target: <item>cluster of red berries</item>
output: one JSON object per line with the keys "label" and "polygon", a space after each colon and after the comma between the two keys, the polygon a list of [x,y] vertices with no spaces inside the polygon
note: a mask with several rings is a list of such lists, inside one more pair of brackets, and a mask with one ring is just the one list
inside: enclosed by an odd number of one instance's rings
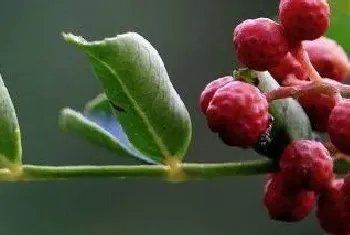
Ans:
{"label": "cluster of red berries", "polygon": [[[350,153],[350,100],[342,98],[343,87],[349,94],[350,87],[342,83],[350,72],[350,65],[348,57],[342,48],[333,40],[323,36],[330,24],[330,7],[326,0],[281,0],[279,7],[279,22],[264,18],[246,20],[237,26],[233,33],[233,45],[239,61],[251,70],[262,71],[269,71],[272,77],[281,85],[281,89],[288,87],[297,88],[301,91],[297,97],[289,95],[298,100],[309,117],[314,131],[328,133],[332,148],[332,154],[340,153],[344,156]],[[291,222],[300,221],[310,213],[317,199],[318,207],[316,213],[322,227],[327,233],[338,235],[350,234],[350,174],[344,179],[337,179],[333,171],[333,159],[329,151],[322,142],[301,139],[292,142],[283,149],[281,156],[278,160],[278,171],[270,175],[265,188],[264,203],[272,219]],[[254,147],[264,135],[271,130],[271,114],[269,114],[269,103],[273,101],[252,84],[244,82],[231,76],[226,76],[218,79],[208,84],[202,93],[200,99],[200,110],[205,114],[209,128],[220,137],[225,144],[244,148]],[[319,89],[309,89],[310,85]]]}

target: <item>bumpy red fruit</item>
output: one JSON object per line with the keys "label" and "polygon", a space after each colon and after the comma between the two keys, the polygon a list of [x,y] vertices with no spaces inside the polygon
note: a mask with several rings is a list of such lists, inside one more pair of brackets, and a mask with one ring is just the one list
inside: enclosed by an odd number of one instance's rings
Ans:
{"label": "bumpy red fruit", "polygon": [[333,110],[330,116],[329,121],[328,131],[331,141],[337,148],[339,150],[344,153],[349,154],[350,154],[350,100],[344,100],[336,105]]}
{"label": "bumpy red fruit", "polygon": [[288,53],[288,43],[284,36],[280,25],[270,19],[264,18],[260,18],[256,19],[249,19],[238,25],[233,32],[233,42],[236,53],[240,62],[247,66],[248,68],[260,71],[264,71],[272,68],[278,65],[282,59]]}
{"label": "bumpy red fruit", "polygon": [[264,198],[264,204],[268,211],[270,218],[275,220],[287,222],[296,222],[301,220],[305,218],[311,211],[315,202],[315,193],[312,191],[304,190],[302,189],[290,188],[287,181],[284,181],[283,177],[279,174],[270,175],[267,183],[265,187]]}
{"label": "bumpy red fruit", "polygon": [[336,103],[335,97],[324,93],[316,92],[309,92],[299,97],[298,100],[309,117],[312,125],[313,129],[320,132],[327,132],[328,128],[329,118],[332,111]]}
{"label": "bumpy red fruit", "polygon": [[269,70],[269,71],[273,78],[274,78],[278,81],[281,82],[286,79],[289,74],[291,74],[295,76],[295,78],[302,80],[306,80],[308,78],[308,74],[303,69],[300,62],[291,55],[291,53],[288,53],[281,61],[278,66],[275,67]]}
{"label": "bumpy red fruit", "polygon": [[220,137],[228,146],[250,147],[256,144],[260,136],[266,132],[269,123],[268,104],[266,98],[257,88],[250,84],[238,81],[233,81],[218,89],[215,93],[206,111],[206,115],[209,128],[214,132],[218,133]]}
{"label": "bumpy red fruit", "polygon": [[345,207],[346,209],[349,213],[350,215],[350,173],[348,173],[344,179],[344,183],[342,188],[342,192],[344,197]]}
{"label": "bumpy red fruit", "polygon": [[304,49],[306,50],[315,69],[320,73],[321,77],[330,78],[337,81],[344,81],[348,74],[350,69],[350,65],[348,57],[344,49],[333,40],[325,37],[320,38],[312,41],[304,41],[303,44]]}
{"label": "bumpy red fruit", "polygon": [[208,107],[209,103],[213,97],[216,91],[220,88],[224,86],[228,83],[233,81],[234,80],[233,77],[229,76],[227,76],[215,80],[207,84],[207,85],[203,91],[200,96],[200,105],[201,111],[205,114]]}
{"label": "bumpy red fruit", "polygon": [[280,173],[288,184],[293,185],[298,188],[310,189],[318,192],[323,190],[329,186],[334,178],[333,171],[333,162],[328,150],[324,147],[322,143],[308,140],[298,140],[293,142],[284,150],[279,163],[280,165]]}
{"label": "bumpy red fruit", "polygon": [[321,226],[327,233],[343,235],[350,233],[349,227],[349,223],[350,219],[349,214],[346,210],[344,204],[344,199],[342,191],[343,179],[338,179],[332,182],[332,186],[325,191],[321,193],[318,202],[318,207],[316,212],[316,216],[317,216]]}
{"label": "bumpy red fruit", "polygon": [[326,0],[281,0],[279,7],[279,17],[284,30],[286,36],[292,44],[297,43],[303,40],[313,40],[322,36],[330,25],[330,7]]}

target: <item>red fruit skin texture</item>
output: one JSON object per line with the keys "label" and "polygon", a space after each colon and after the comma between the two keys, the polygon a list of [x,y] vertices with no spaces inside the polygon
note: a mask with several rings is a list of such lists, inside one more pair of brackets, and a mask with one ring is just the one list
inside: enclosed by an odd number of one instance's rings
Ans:
{"label": "red fruit skin texture", "polygon": [[334,108],[330,116],[329,121],[328,132],[332,143],[336,146],[338,150],[346,154],[350,154],[350,100],[345,99],[341,102],[338,103]]}
{"label": "red fruit skin texture", "polygon": [[279,7],[279,17],[284,30],[286,36],[292,45],[293,45],[303,40],[313,40],[318,38],[322,36],[330,25],[330,7],[326,0],[281,0]]}
{"label": "red fruit skin texture", "polygon": [[207,108],[206,115],[209,128],[214,132],[219,134],[224,143],[230,146],[236,146],[245,148],[250,147],[256,144],[260,136],[266,132],[269,124],[268,103],[265,96],[257,88],[250,84],[238,81],[233,81],[218,89],[215,93]]}
{"label": "red fruit skin texture", "polygon": [[280,173],[288,184],[293,185],[298,188],[302,188],[312,190],[319,192],[329,187],[334,178],[333,169],[333,161],[327,149],[319,142],[307,140],[297,140],[288,145],[286,149],[283,152],[279,163],[280,167]]}
{"label": "red fruit skin texture", "polygon": [[288,43],[282,32],[282,27],[278,24],[270,19],[264,18],[260,18],[256,19],[247,19],[236,27],[233,33],[233,43],[235,51],[240,62],[248,67],[248,68],[260,71],[265,71],[278,65],[288,52]]}
{"label": "red fruit skin texture", "polygon": [[319,132],[327,132],[328,128],[329,118],[332,111],[336,103],[335,97],[324,93],[314,92],[309,92],[300,96],[299,96],[298,100],[309,117],[312,125],[313,129]]}
{"label": "red fruit skin texture", "polygon": [[338,235],[345,235],[350,233],[349,226],[350,217],[348,212],[345,208],[344,201],[344,197],[342,191],[342,187],[344,182],[343,179],[334,180],[330,188],[321,193],[318,202],[318,206],[316,211],[316,215],[322,228],[328,233]]}
{"label": "red fruit skin texture", "polygon": [[344,183],[342,188],[342,192],[344,197],[345,206],[348,213],[350,214],[350,175],[349,173],[345,176],[344,181]]}
{"label": "red fruit skin texture", "polygon": [[297,79],[302,80],[307,80],[308,76],[308,74],[304,71],[300,62],[291,55],[291,53],[288,53],[281,61],[278,66],[275,67],[269,70],[269,71],[273,78],[279,82],[281,82],[286,79],[289,74],[293,74]]}
{"label": "red fruit skin texture", "polygon": [[303,47],[307,52],[314,67],[319,73],[321,77],[328,78],[341,82],[345,80],[349,73],[350,65],[348,57],[344,49],[333,40],[325,37],[320,38],[312,41],[303,41]]}
{"label": "red fruit skin texture", "polygon": [[264,195],[264,206],[267,208],[270,218],[274,220],[286,222],[296,222],[300,221],[309,215],[315,203],[316,197],[314,192],[307,190],[292,188],[289,187],[288,182],[284,181],[284,180],[279,173],[270,175],[268,180],[265,186]]}
{"label": "red fruit skin texture", "polygon": [[209,103],[213,97],[216,91],[220,88],[224,86],[228,83],[234,81],[234,78],[230,76],[226,76],[226,77],[219,78],[207,84],[200,96],[200,108],[202,112],[202,113],[206,114],[206,111],[208,107]]}

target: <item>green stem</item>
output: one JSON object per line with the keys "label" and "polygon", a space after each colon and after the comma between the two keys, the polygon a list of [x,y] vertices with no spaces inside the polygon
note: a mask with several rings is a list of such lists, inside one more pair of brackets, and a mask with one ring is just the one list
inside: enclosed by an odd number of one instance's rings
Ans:
{"label": "green stem", "polygon": [[[190,163],[180,164],[176,169],[161,165],[117,166],[47,166],[23,165],[18,171],[11,171],[8,169],[0,169],[0,181],[23,181],[46,180],[52,180],[76,178],[117,178],[121,179],[130,178],[151,178],[162,179],[172,181],[201,180],[219,178],[233,176],[256,175],[266,174],[276,169],[273,163],[268,160],[260,160],[256,161],[248,161],[232,163],[202,164]],[[350,166],[350,160],[341,159],[335,161],[335,172],[341,174],[346,173]]]}

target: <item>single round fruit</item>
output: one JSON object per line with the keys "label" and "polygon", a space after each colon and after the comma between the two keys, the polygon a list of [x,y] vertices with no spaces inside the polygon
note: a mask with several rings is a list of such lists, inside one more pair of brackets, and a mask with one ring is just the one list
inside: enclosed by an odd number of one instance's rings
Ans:
{"label": "single round fruit", "polygon": [[343,179],[334,180],[330,188],[321,193],[318,202],[318,207],[316,213],[318,219],[322,228],[328,233],[341,235],[342,234],[346,235],[346,234],[350,233],[350,223],[349,225],[350,218],[349,214],[346,210],[344,204],[344,199],[342,191]]}
{"label": "single round fruit", "polygon": [[250,84],[238,81],[233,81],[218,89],[215,93],[206,111],[206,115],[209,128],[214,132],[218,133],[220,137],[228,146],[250,147],[256,144],[260,136],[266,132],[269,122],[268,103],[264,94],[261,93],[257,88]]}
{"label": "single round fruit", "polygon": [[329,116],[328,132],[332,143],[335,145],[337,149],[346,154],[350,154],[350,100],[346,99],[336,105],[331,113],[330,118]]}
{"label": "single round fruit", "polygon": [[344,198],[345,205],[346,209],[349,213],[350,215],[350,175],[349,173],[345,176],[344,181],[344,183],[342,187],[342,191]]}
{"label": "single round fruit", "polygon": [[313,40],[322,36],[330,25],[330,7],[326,0],[281,0],[279,7],[279,17],[284,30],[286,36],[292,45],[293,45],[303,40]]}
{"label": "single round fruit", "polygon": [[292,74],[296,78],[300,80],[307,80],[308,76],[308,75],[303,69],[300,62],[291,55],[291,53],[288,53],[281,61],[278,66],[275,67],[269,70],[269,71],[273,78],[280,82],[281,82],[286,79],[287,79],[288,75]]}
{"label": "single round fruit", "polygon": [[312,190],[319,192],[329,187],[334,178],[333,169],[333,161],[327,149],[323,145],[322,143],[309,140],[298,140],[293,142],[284,150],[279,163],[280,167],[280,173],[288,184],[293,185],[298,188],[302,188]]}
{"label": "single round fruit", "polygon": [[315,192],[302,189],[298,189],[289,187],[288,182],[283,179],[280,174],[274,174],[270,175],[268,181],[265,186],[264,197],[264,204],[268,211],[270,218],[278,221],[291,222],[295,222],[300,221],[310,214],[315,202]]}
{"label": "single round fruit", "polygon": [[200,96],[200,108],[203,113],[206,114],[206,110],[207,110],[209,103],[213,97],[214,93],[220,88],[224,86],[228,83],[234,81],[234,78],[230,76],[226,76],[226,77],[219,78],[207,84]]}
{"label": "single round fruit", "polygon": [[327,132],[328,128],[329,118],[332,111],[336,103],[336,99],[332,96],[328,94],[317,92],[308,92],[308,93],[301,95],[298,100],[309,117],[312,126],[314,130],[321,132]]}
{"label": "single round fruit", "polygon": [[284,36],[280,25],[270,19],[264,18],[260,18],[256,19],[247,19],[236,27],[233,33],[233,45],[240,62],[248,67],[248,68],[260,71],[264,71],[272,68],[278,65],[288,52],[288,43]]}
{"label": "single round fruit", "polygon": [[303,41],[303,47],[307,52],[314,67],[319,73],[321,77],[328,78],[341,82],[345,80],[349,73],[350,65],[348,57],[344,49],[333,40],[325,37],[320,38],[312,41]]}

